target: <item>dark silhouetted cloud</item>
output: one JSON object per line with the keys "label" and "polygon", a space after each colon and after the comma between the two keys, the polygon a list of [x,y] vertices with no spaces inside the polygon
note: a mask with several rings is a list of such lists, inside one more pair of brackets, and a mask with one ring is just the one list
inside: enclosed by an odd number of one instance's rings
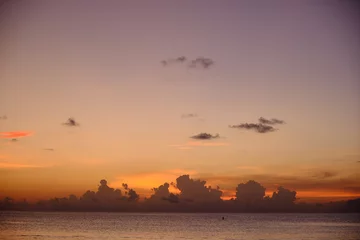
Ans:
{"label": "dark silhouetted cloud", "polygon": [[236,199],[243,202],[248,203],[254,203],[260,201],[264,198],[265,194],[265,187],[264,187],[257,182],[251,180],[246,183],[242,183],[237,186],[236,191]]}
{"label": "dark silhouetted cloud", "polygon": [[7,116],[5,115],[1,116],[0,115],[0,120],[6,120],[7,118]]}
{"label": "dark silhouetted cloud", "polygon": [[278,186],[277,192],[274,192],[271,199],[276,203],[278,203],[284,205],[292,204],[295,202],[296,198],[296,191],[292,191],[281,186],[279,188]]}
{"label": "dark silhouetted cloud", "polygon": [[45,148],[42,150],[49,151],[54,151],[54,149],[52,148]]}
{"label": "dark silhouetted cloud", "polygon": [[244,124],[235,125],[231,125],[228,127],[232,128],[243,129],[249,130],[253,130],[259,133],[265,133],[272,132],[276,130],[274,127],[266,125],[259,123],[261,124],[249,123],[242,123]]}
{"label": "dark silhouetted cloud", "polygon": [[219,134],[214,135],[207,133],[200,133],[196,135],[189,137],[191,138],[199,140],[209,140],[221,137],[219,135]]}
{"label": "dark silhouetted cloud", "polygon": [[68,118],[68,120],[62,124],[70,127],[72,127],[79,126],[80,124],[73,118]]}
{"label": "dark silhouetted cloud", "polygon": [[211,66],[214,65],[214,61],[213,60],[209,58],[199,57],[200,58],[196,58],[196,59],[191,61],[189,65],[190,68],[200,68],[207,69]]}
{"label": "dark silhouetted cloud", "polygon": [[19,139],[14,139],[16,138],[10,140],[13,142],[17,142],[18,140]]}
{"label": "dark silhouetted cloud", "polygon": [[278,124],[283,124],[286,123],[282,120],[276,119],[277,118],[268,119],[261,117],[258,119],[261,124],[273,125]]}
{"label": "dark silhouetted cloud", "polygon": [[139,196],[136,192],[136,191],[130,188],[129,188],[128,184],[124,183],[122,185],[125,190],[125,194],[128,196],[127,199],[129,201],[135,201],[139,200]]}
{"label": "dark silhouetted cloud", "polygon": [[181,118],[195,118],[199,116],[195,113],[189,113],[187,114],[183,114],[182,113]]}
{"label": "dark silhouetted cloud", "polygon": [[178,188],[181,192],[180,191],[179,197],[180,201],[195,202],[210,202],[221,201],[222,191],[219,190],[219,188],[214,189],[209,186],[204,186],[206,185],[206,181],[197,180],[191,179],[189,175],[182,175],[176,179],[176,188]]}

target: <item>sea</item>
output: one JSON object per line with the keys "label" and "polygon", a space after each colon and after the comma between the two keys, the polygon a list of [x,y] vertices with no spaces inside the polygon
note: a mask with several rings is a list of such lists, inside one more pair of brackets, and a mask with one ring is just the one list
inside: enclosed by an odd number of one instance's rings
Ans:
{"label": "sea", "polygon": [[26,240],[35,239],[42,240],[65,239],[109,239],[116,240],[125,239],[129,240],[134,239],[183,239],[194,240],[198,239],[251,240],[360,240],[360,214],[297,214],[293,213],[283,214],[240,213],[232,214],[226,213],[222,214],[218,213],[128,213],[60,212],[0,212],[0,239],[13,240]]}

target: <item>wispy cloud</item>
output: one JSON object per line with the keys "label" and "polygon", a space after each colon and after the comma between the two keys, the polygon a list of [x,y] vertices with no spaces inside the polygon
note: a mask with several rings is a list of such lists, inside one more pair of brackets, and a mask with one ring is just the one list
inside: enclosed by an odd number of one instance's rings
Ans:
{"label": "wispy cloud", "polygon": [[4,162],[0,162],[0,169],[13,169],[30,168],[44,168],[48,166],[36,165],[24,164],[12,163]]}
{"label": "wispy cloud", "polygon": [[318,178],[323,179],[331,178],[337,176],[338,174],[337,172],[323,171],[324,172],[319,172],[314,175],[314,177]]}
{"label": "wispy cloud", "polygon": [[161,63],[164,67],[168,66],[173,65],[188,63],[187,66],[187,67],[192,68],[196,68],[207,69],[211,67],[215,63],[214,60],[210,59],[211,58],[199,57],[197,58],[192,60],[188,60],[185,56],[181,56],[181,57],[174,58],[170,58],[166,60],[161,61]]}
{"label": "wispy cloud", "polygon": [[52,148],[45,148],[42,150],[49,151],[54,151],[54,149]]}
{"label": "wispy cloud", "polygon": [[190,141],[184,144],[176,144],[170,145],[168,146],[173,147],[180,150],[189,150],[194,148],[195,147],[211,147],[228,146],[229,144],[230,143],[222,142],[213,142],[195,141]]}
{"label": "wispy cloud", "polygon": [[196,59],[191,61],[189,65],[190,68],[202,68],[207,69],[213,65],[214,65],[214,61],[213,60],[209,58],[199,57],[200,58],[196,58]]}
{"label": "wispy cloud", "polygon": [[283,124],[286,123],[282,120],[276,119],[277,118],[268,119],[261,117],[258,119],[261,124],[275,125],[276,124]]}
{"label": "wispy cloud", "polygon": [[249,123],[242,123],[244,124],[235,125],[231,125],[228,127],[232,128],[243,129],[249,130],[253,130],[259,133],[265,133],[272,132],[276,130],[274,127],[266,125],[259,123],[261,124]]}
{"label": "wispy cloud", "polygon": [[188,142],[187,145],[190,146],[226,146],[230,144],[223,142],[203,142],[195,141],[197,142],[193,141],[195,142]]}
{"label": "wispy cloud", "polygon": [[183,114],[182,113],[181,118],[195,118],[199,116],[195,113],[189,113],[187,114]]}
{"label": "wispy cloud", "polygon": [[255,166],[247,166],[243,165],[245,166],[238,166],[235,168],[242,170],[248,170],[257,171],[261,170],[259,167]]}
{"label": "wispy cloud", "polygon": [[184,56],[180,56],[182,57],[172,58],[165,60],[164,60],[160,62],[164,65],[162,66],[166,66],[174,64],[179,64],[183,63],[187,61],[187,58]]}
{"label": "wispy cloud", "polygon": [[214,135],[207,133],[200,133],[196,135],[189,137],[191,138],[199,140],[208,140],[215,139],[220,137],[219,134]]}
{"label": "wispy cloud", "polygon": [[0,138],[9,138],[13,139],[18,138],[31,136],[34,133],[27,131],[16,131],[14,132],[0,132]]}
{"label": "wispy cloud", "polygon": [[0,115],[0,120],[6,120],[7,118],[7,116],[5,115],[1,116]]}
{"label": "wispy cloud", "polygon": [[230,128],[235,128],[240,129],[251,130],[255,131],[259,133],[267,133],[272,132],[277,130],[279,129],[275,129],[272,125],[283,124],[285,124],[285,121],[274,118],[270,119],[267,119],[263,117],[261,117],[258,119],[259,123],[243,123],[236,125],[229,125]]}
{"label": "wispy cloud", "polygon": [[72,127],[79,126],[80,124],[73,118],[68,118],[68,120],[62,124],[70,127]]}

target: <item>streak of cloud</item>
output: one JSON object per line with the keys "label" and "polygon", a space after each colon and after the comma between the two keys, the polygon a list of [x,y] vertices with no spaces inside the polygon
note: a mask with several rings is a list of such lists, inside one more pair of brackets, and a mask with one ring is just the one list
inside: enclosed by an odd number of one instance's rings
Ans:
{"label": "streak of cloud", "polygon": [[261,124],[273,125],[278,124],[283,124],[286,123],[282,120],[276,119],[277,118],[268,119],[261,117],[258,119]]}
{"label": "streak of cloud", "polygon": [[259,133],[265,133],[272,132],[276,130],[274,127],[266,125],[259,123],[261,124],[249,123],[242,123],[244,124],[235,125],[231,125],[228,127],[232,128],[243,129],[249,130],[253,130]]}
{"label": "streak of cloud", "polygon": [[0,115],[0,120],[6,120],[7,118],[7,116],[5,115],[1,116]]}
{"label": "streak of cloud", "polygon": [[181,118],[195,118],[199,116],[195,113],[190,113],[188,114],[183,114],[182,113]]}
{"label": "streak of cloud", "polygon": [[173,147],[180,150],[190,150],[194,148],[195,147],[213,147],[224,146],[228,146],[229,144],[230,143],[222,142],[213,142],[195,141],[190,141],[184,144],[176,144],[170,145],[168,146]]}
{"label": "streak of cloud", "polygon": [[330,178],[334,177],[338,175],[339,174],[335,172],[323,171],[325,172],[320,172],[315,174],[314,177],[324,179]]}
{"label": "streak of cloud", "polygon": [[166,59],[168,60],[162,60],[161,63],[164,67],[171,66],[169,65],[184,64],[185,62],[189,62],[187,66],[190,68],[196,68],[207,69],[211,67],[215,63],[213,59],[203,57],[199,57],[195,59],[187,61],[189,60],[184,56],[181,56],[181,57]]}
{"label": "streak of cloud", "polygon": [[165,60],[164,60],[160,62],[164,65],[162,66],[166,66],[174,64],[181,64],[187,61],[187,58],[184,56],[180,56],[182,57],[172,58]]}
{"label": "streak of cloud", "polygon": [[207,133],[200,133],[196,135],[189,137],[191,138],[199,140],[208,140],[215,139],[220,137],[219,134],[214,135]]}
{"label": "streak of cloud", "polygon": [[70,127],[75,127],[81,125],[73,118],[68,118],[68,120],[62,124]]}
{"label": "streak of cloud", "polygon": [[49,151],[54,151],[54,149],[52,148],[45,148],[42,150]]}
{"label": "streak of cloud", "polygon": [[17,131],[13,132],[0,132],[0,138],[9,138],[13,139],[18,138],[31,136],[32,134],[32,132],[26,131]]}
{"label": "streak of cloud", "polygon": [[43,168],[47,166],[36,165],[24,164],[13,163],[1,162],[0,162],[0,169],[13,169],[30,168]]}

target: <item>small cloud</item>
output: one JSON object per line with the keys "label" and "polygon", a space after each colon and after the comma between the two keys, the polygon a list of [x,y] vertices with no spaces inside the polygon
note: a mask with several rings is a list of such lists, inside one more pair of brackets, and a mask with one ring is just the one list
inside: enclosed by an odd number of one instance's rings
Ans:
{"label": "small cloud", "polygon": [[283,124],[286,123],[282,120],[276,119],[277,118],[268,119],[261,117],[258,119],[261,124],[275,125],[276,124]]}
{"label": "small cloud", "polygon": [[0,120],[6,120],[7,118],[7,116],[5,115],[1,116],[0,115]]}
{"label": "small cloud", "polygon": [[189,65],[190,68],[200,68],[207,69],[214,64],[214,62],[213,60],[209,58],[199,57],[200,58],[195,58],[197,59],[191,61]]}
{"label": "small cloud", "polygon": [[54,151],[54,149],[52,148],[45,148],[42,150],[49,151]]}
{"label": "small cloud", "polygon": [[209,140],[221,137],[219,135],[219,134],[214,135],[207,133],[200,133],[196,135],[189,137],[191,138],[199,140]]}
{"label": "small cloud", "polygon": [[259,123],[261,124],[249,123],[243,123],[245,124],[233,125],[228,126],[231,128],[245,129],[248,130],[253,130],[259,133],[265,133],[272,132],[276,130],[274,127],[266,125]]}
{"label": "small cloud", "polygon": [[27,137],[32,135],[32,132],[22,131],[18,131],[14,132],[0,132],[0,138],[9,138],[13,139],[23,137]]}
{"label": "small cloud", "polygon": [[181,118],[195,118],[199,116],[195,113],[190,113],[188,114],[182,114]]}
{"label": "small cloud", "polygon": [[173,58],[161,61],[162,65],[164,66],[168,66],[174,64],[180,64],[185,62],[186,60],[187,62],[187,58],[184,56],[180,56],[182,57]]}
{"label": "small cloud", "polygon": [[11,139],[12,142],[17,142],[19,140],[17,139]]}
{"label": "small cloud", "polygon": [[72,127],[79,126],[80,124],[73,118],[68,118],[68,120],[62,124],[70,127]]}

